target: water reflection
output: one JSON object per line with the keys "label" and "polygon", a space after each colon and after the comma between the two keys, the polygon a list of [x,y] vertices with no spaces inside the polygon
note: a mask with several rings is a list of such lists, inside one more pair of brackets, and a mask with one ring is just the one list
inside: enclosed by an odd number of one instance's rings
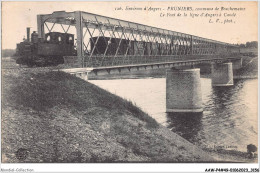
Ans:
{"label": "water reflection", "polygon": [[203,128],[202,123],[202,119],[203,113],[167,113],[167,122],[168,126],[166,126],[187,140],[193,143],[197,142],[198,134],[202,129]]}
{"label": "water reflection", "polygon": [[[229,121],[232,124],[234,120],[238,113],[243,113],[242,105],[243,97],[241,98],[241,94],[243,96],[243,91],[239,91],[241,90],[243,86],[243,82],[238,81],[237,80],[233,86],[221,87],[212,87],[212,93],[211,100],[213,104],[206,108],[208,108],[218,117],[216,118],[221,118],[225,120],[225,121]],[[217,121],[221,122],[221,119]]]}
{"label": "water reflection", "polygon": [[238,81],[234,81],[234,85],[232,86],[224,86],[226,87],[220,86],[216,86],[212,87],[212,98],[215,104],[216,105],[217,105],[222,109],[223,109],[227,106],[226,105],[233,101],[238,99],[238,93],[239,93],[241,88],[243,87],[243,83]]}

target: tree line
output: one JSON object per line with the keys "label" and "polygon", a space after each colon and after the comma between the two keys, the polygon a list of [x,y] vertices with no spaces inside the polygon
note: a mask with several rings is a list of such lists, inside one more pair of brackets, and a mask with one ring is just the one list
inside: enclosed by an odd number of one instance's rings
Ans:
{"label": "tree line", "polygon": [[2,57],[10,57],[14,56],[14,55],[16,51],[15,49],[3,49],[2,52]]}
{"label": "tree line", "polygon": [[239,47],[244,48],[258,48],[258,41],[250,41],[252,42],[247,42],[244,44],[237,44]]}

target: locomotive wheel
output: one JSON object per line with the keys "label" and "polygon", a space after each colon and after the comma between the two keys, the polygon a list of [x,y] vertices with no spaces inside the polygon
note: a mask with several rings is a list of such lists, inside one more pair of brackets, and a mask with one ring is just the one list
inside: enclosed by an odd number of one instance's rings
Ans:
{"label": "locomotive wheel", "polygon": [[28,67],[32,68],[35,64],[32,62],[28,62],[27,65]]}
{"label": "locomotive wheel", "polygon": [[42,67],[49,66],[45,63],[47,62],[38,62],[36,63],[35,63],[37,67]]}
{"label": "locomotive wheel", "polygon": [[37,67],[43,67],[48,66],[48,61],[47,63],[46,57],[41,56],[37,56],[36,58],[35,56],[35,63]]}
{"label": "locomotive wheel", "polygon": [[63,58],[58,56],[49,56],[48,59],[48,65],[51,66],[58,66],[60,64],[65,63],[61,60],[63,60]]}
{"label": "locomotive wheel", "polygon": [[18,58],[17,60],[16,58],[16,63],[18,64],[22,64],[21,59],[22,58]]}

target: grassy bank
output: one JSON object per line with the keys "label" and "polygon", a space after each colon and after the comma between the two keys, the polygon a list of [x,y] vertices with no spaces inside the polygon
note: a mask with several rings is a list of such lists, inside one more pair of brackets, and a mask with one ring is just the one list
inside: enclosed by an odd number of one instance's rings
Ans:
{"label": "grassy bank", "polygon": [[83,80],[62,72],[52,72],[47,69],[36,70],[32,69],[10,69],[2,71],[2,161],[14,163],[21,162],[133,162],[212,162],[213,158],[203,151],[169,130],[157,124],[157,122],[130,102],[124,100]]}

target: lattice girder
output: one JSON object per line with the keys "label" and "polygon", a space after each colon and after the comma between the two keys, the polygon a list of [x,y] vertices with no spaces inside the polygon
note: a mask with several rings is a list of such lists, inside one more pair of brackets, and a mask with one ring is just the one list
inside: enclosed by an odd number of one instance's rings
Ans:
{"label": "lattice girder", "polygon": [[[210,55],[228,52],[229,49],[234,47],[233,45],[222,42],[182,33],[150,26],[127,21],[89,13],[80,11],[72,12],[59,11],[51,14],[37,16],[39,38],[44,38],[45,27],[50,33],[55,25],[59,24],[64,32],[66,34],[73,25],[76,29],[77,35],[77,52],[79,57],[83,57],[86,56],[84,61],[88,61],[95,57],[101,57],[101,58],[96,59],[105,63],[105,58],[112,60],[112,64],[115,64],[119,62],[125,63],[130,61],[129,55],[133,56],[132,60],[137,62],[136,58],[142,58],[162,56],[193,55]],[[103,48],[100,47],[99,42],[102,42]],[[47,23],[53,23],[50,28]],[[67,24],[67,30],[65,27]]]}

